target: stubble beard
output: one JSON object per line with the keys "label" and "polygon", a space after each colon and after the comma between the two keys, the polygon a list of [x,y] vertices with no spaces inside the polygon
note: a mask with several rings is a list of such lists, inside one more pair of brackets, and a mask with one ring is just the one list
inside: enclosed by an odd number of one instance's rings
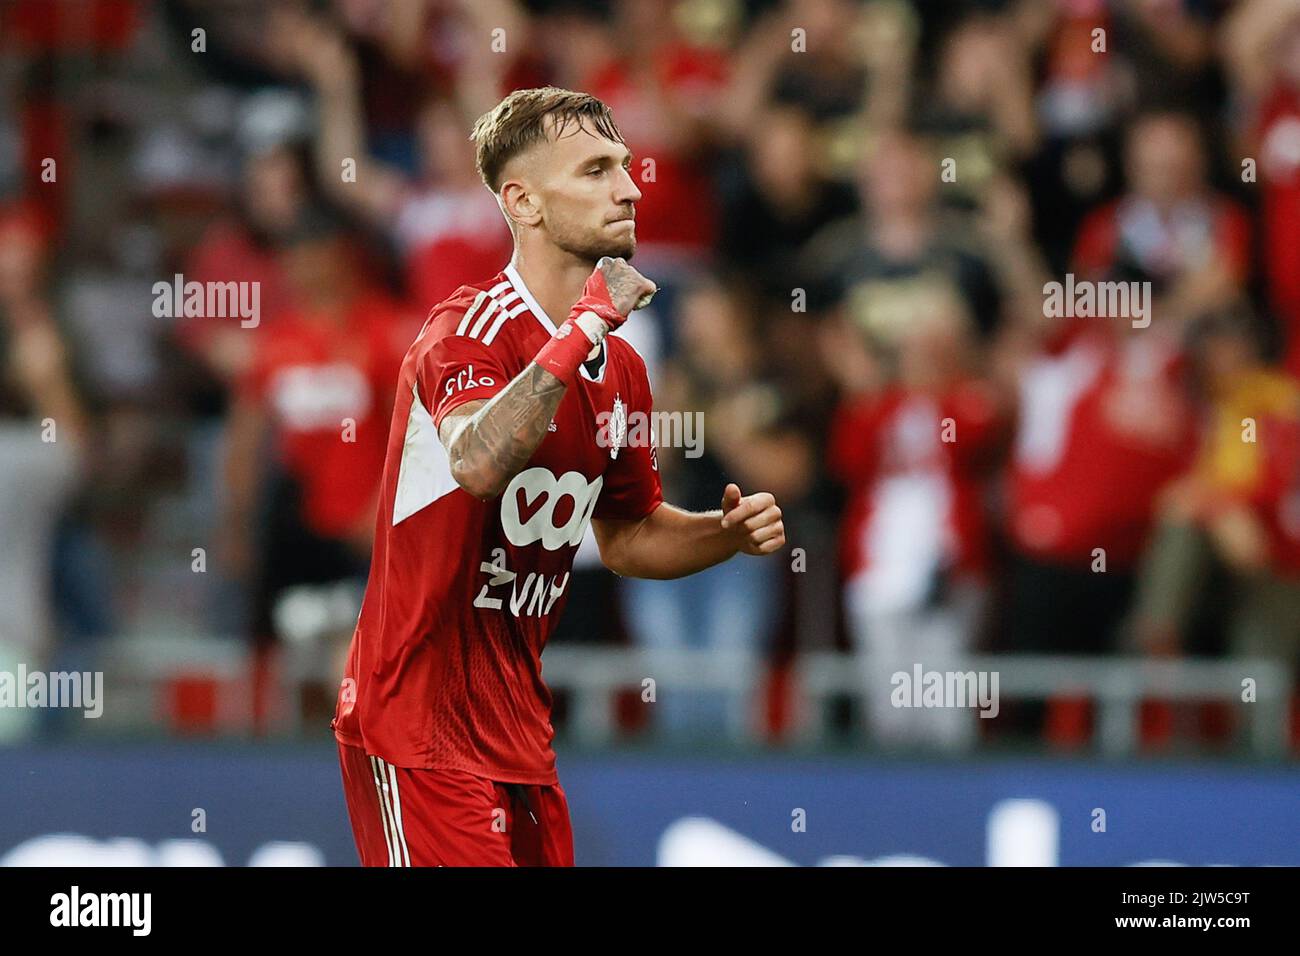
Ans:
{"label": "stubble beard", "polygon": [[556,245],[565,252],[595,264],[601,257],[622,258],[630,261],[634,254],[636,246],[635,232],[629,232],[625,238],[614,239],[595,233],[583,235],[560,235],[555,238]]}

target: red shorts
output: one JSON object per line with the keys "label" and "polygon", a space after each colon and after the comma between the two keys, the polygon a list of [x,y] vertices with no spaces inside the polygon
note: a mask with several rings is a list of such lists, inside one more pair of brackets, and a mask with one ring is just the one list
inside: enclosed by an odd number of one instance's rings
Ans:
{"label": "red shorts", "polygon": [[459,771],[398,768],[356,747],[338,743],[345,797],[362,866],[573,866],[573,842],[566,796],[560,786],[507,784]]}

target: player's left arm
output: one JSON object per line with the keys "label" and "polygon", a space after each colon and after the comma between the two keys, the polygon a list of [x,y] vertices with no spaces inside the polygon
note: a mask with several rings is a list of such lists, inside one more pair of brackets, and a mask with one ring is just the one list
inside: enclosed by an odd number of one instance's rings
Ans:
{"label": "player's left arm", "polygon": [[736,554],[766,555],[780,550],[786,543],[782,514],[772,493],[763,492],[747,496],[733,483],[725,488],[721,510],[693,514],[663,502],[643,518],[628,520],[594,518],[592,522],[603,563],[616,573],[624,576],[657,579],[677,578],[692,574],[727,560]]}
{"label": "player's left arm", "polygon": [[[604,476],[604,484],[592,516],[592,525],[604,565],[621,576],[668,580],[689,575],[725,561],[739,553],[757,555],[772,554],[786,545],[782,514],[773,494],[766,492],[745,496],[735,483],[726,485],[719,510],[702,513],[689,512],[664,502],[657,460],[657,444],[651,431],[649,441],[632,441],[622,446]],[[634,366],[628,394],[628,415],[653,416],[653,398],[643,361],[632,352],[629,357]]]}

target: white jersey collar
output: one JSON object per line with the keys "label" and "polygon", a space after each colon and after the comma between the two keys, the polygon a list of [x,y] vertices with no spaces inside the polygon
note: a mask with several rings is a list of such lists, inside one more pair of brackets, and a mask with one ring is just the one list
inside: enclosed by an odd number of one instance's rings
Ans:
{"label": "white jersey collar", "polygon": [[513,263],[508,263],[504,271],[506,276],[534,316],[554,335],[559,329],[553,321],[542,308],[525,284]]}

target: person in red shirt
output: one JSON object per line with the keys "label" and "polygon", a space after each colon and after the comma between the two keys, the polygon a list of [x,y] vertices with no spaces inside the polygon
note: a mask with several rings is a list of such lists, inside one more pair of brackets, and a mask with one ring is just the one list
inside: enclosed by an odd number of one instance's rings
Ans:
{"label": "person in red shirt", "polygon": [[[1136,565],[1149,534],[1159,491],[1185,470],[1194,449],[1193,413],[1183,391],[1181,352],[1155,328],[1133,330],[1124,319],[1080,318],[1052,332],[1030,353],[1015,361],[1019,396],[1017,430],[1005,484],[1006,535],[1010,551],[1001,649],[1010,652],[1094,654],[1116,652],[1134,589]],[[1044,731],[1054,743],[1073,747],[1086,738],[1089,712],[1087,700],[1063,696],[1052,701],[1046,710],[1027,702],[1018,704],[1011,723],[1036,734],[1045,715]]]}
{"label": "person in red shirt", "polygon": [[[229,491],[222,552],[228,567],[238,576],[250,577],[254,594],[252,630],[255,645],[264,652],[276,639],[272,609],[285,588],[364,576],[387,441],[385,425],[393,407],[395,378],[405,349],[419,323],[418,316],[370,288],[350,266],[350,247],[340,233],[309,226],[290,241],[280,260],[293,303],[271,324],[241,332],[255,337],[249,366],[237,385],[228,433],[227,484]],[[261,452],[268,440],[273,452],[268,461]]]}
{"label": "person in red shirt", "polygon": [[[978,722],[962,707],[918,711],[892,706],[890,675],[920,660],[928,668],[959,667],[962,656],[971,652],[987,599],[990,565],[990,528],[986,513],[986,486],[1008,421],[995,389],[974,374],[971,322],[955,301],[902,329],[897,345],[896,374],[871,389],[850,380],[841,383],[851,391],[833,417],[828,442],[828,468],[851,495],[841,527],[840,563],[845,579],[845,604],[851,632],[864,673],[864,703],[874,739],[884,745],[926,742],[958,750],[974,742]],[[852,337],[836,341],[836,349],[855,348]],[[831,367],[847,367],[841,355]]]}
{"label": "person in red shirt", "polygon": [[1129,189],[1118,201],[1100,207],[1085,220],[1075,248],[1073,270],[1080,281],[1149,282],[1148,328],[1119,316],[1023,321],[1030,347],[1015,363],[1021,410],[1007,484],[1008,533],[1015,559],[1010,585],[1008,643],[1012,649],[1074,653],[1113,651],[1132,592],[1133,572],[1151,527],[1157,493],[1189,464],[1195,441],[1191,409],[1184,393],[1185,363],[1181,341],[1191,321],[1239,295],[1248,269],[1248,222],[1242,210],[1206,187],[1204,155],[1195,121],[1179,113],[1152,113],[1136,120],[1127,133],[1125,163]]}
{"label": "person in red shirt", "polygon": [[[248,155],[242,169],[235,213],[220,218],[205,231],[185,265],[185,280],[201,283],[233,281],[255,283],[259,286],[260,321],[270,325],[292,304],[293,292],[284,273],[283,254],[286,242],[312,213],[303,162],[293,144],[283,143]],[[257,336],[251,336],[237,323],[216,323],[205,317],[177,317],[177,335],[182,346],[196,355],[223,386],[234,386],[247,371]]]}
{"label": "person in red shirt", "polygon": [[1264,275],[1269,303],[1282,330],[1286,371],[1300,378],[1300,245],[1295,241],[1300,232],[1300,8],[1288,0],[1252,0],[1238,4],[1228,19],[1224,35],[1224,55],[1234,86],[1234,104],[1246,119],[1239,155],[1254,160],[1260,196],[1261,230],[1261,270]]}
{"label": "person in red shirt", "polygon": [[717,226],[715,194],[708,158],[718,136],[714,117],[726,92],[730,69],[726,52],[686,40],[677,21],[658,0],[625,0],[612,5],[610,23],[591,17],[586,29],[604,34],[604,60],[587,65],[587,74],[576,78],[582,88],[590,90],[619,115],[631,148],[640,156],[653,159],[652,167],[641,160],[634,174],[645,195],[638,208],[638,228],[643,258],[670,270],[697,264],[713,248]]}
{"label": "person in red shirt", "polygon": [[1196,317],[1230,305],[1238,298],[1249,275],[1251,224],[1248,215],[1238,204],[1211,189],[1206,180],[1206,158],[1197,121],[1186,113],[1154,112],[1138,117],[1126,131],[1124,165],[1128,189],[1121,197],[1094,210],[1083,221],[1074,249],[1073,271],[1081,278],[1092,280],[1150,281],[1155,299],[1150,309],[1155,321],[1169,330],[1188,325]]}
{"label": "person in red shirt", "polygon": [[635,251],[635,205],[642,195],[628,172],[633,159],[606,106],[587,94],[545,87],[514,92],[477,121],[474,132],[479,172],[507,218],[516,246],[509,266],[491,278],[470,282],[434,308],[402,364],[383,478],[371,570],[333,721],[355,842],[363,865],[573,865],[568,807],[556,773],[549,691],[542,678],[540,655],[564,607],[573,556],[590,522],[605,564],[620,575],[656,578],[682,577],[744,553],[770,555],[786,543],[780,511],[770,493],[743,496],[737,484],[726,485],[720,511],[694,515],[663,503],[653,443],[634,424],[652,409],[644,362],[614,330],[657,289],[625,261]]}
{"label": "person in red shirt", "polygon": [[424,93],[415,123],[419,170],[415,177],[370,155],[366,143],[360,62],[343,34],[325,23],[306,18],[287,21],[284,27],[286,62],[304,75],[316,90],[322,129],[315,145],[318,180],[329,198],[387,236],[403,261],[407,291],[412,300],[424,304],[441,301],[456,291],[464,277],[486,274],[511,254],[511,239],[491,195],[482,190],[462,127],[470,112],[462,89],[460,98]]}

